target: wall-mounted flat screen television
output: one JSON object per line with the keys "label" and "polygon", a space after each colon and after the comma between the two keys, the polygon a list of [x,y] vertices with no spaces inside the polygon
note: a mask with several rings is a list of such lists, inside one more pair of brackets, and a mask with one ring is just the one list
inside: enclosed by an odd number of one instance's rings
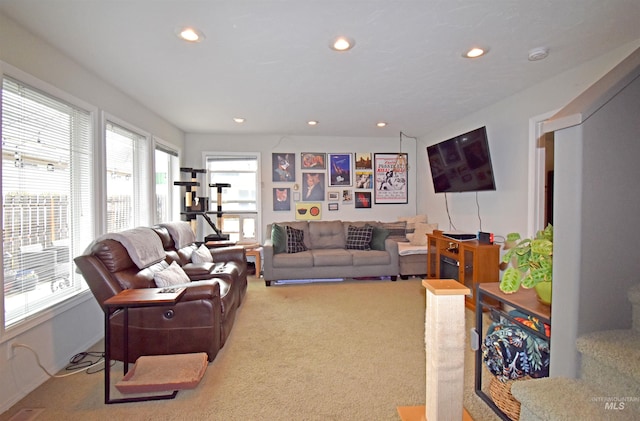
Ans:
{"label": "wall-mounted flat screen television", "polygon": [[427,151],[435,193],[460,192],[468,192],[492,190],[496,190],[486,132],[486,127],[482,127],[469,132],[427,147]]}

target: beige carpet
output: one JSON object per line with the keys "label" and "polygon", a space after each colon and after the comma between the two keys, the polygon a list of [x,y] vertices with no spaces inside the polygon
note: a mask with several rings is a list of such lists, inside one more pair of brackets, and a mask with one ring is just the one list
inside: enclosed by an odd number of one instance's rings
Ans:
{"label": "beige carpet", "polygon": [[[425,404],[424,318],[425,294],[419,279],[388,281],[353,281],[265,287],[262,281],[251,278],[245,302],[239,313],[229,340],[214,362],[210,364],[197,388],[180,392],[175,400],[107,405],[103,403],[103,373],[77,375],[48,381],[1,416],[0,420],[7,420],[22,408],[46,408],[36,420],[99,420],[122,419],[149,420],[367,420],[399,420],[395,407]],[[498,420],[472,391],[473,355],[469,350],[465,363],[465,406],[475,420]],[[116,366],[113,372],[120,376],[122,367]],[[467,323],[474,319],[468,311]],[[101,349],[101,342],[92,350]]]}

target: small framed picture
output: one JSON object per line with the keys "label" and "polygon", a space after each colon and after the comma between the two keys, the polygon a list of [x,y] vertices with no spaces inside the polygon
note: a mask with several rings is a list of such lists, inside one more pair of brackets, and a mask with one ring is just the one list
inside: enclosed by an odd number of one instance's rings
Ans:
{"label": "small framed picture", "polygon": [[273,188],[273,211],[288,211],[291,209],[290,204],[290,188]]}
{"label": "small framed picture", "polygon": [[356,209],[360,208],[364,209],[365,208],[371,208],[371,201],[372,197],[371,196],[372,192],[356,191],[355,194],[355,207]]}
{"label": "small framed picture", "polygon": [[326,153],[318,153],[303,152],[301,155],[301,169],[326,169]]}
{"label": "small framed picture", "polygon": [[328,210],[331,211],[338,211],[339,207],[339,204],[337,203],[329,203],[328,206]]}
{"label": "small framed picture", "polygon": [[316,203],[300,202],[295,204],[295,220],[321,220],[321,213],[322,203]]}
{"label": "small framed picture", "polygon": [[337,191],[329,191],[328,194],[328,200],[331,201],[339,201],[339,199],[340,193]]}
{"label": "small framed picture", "polygon": [[359,189],[371,189],[373,186],[373,179],[371,171],[355,171],[356,178],[355,187]]}
{"label": "small framed picture", "polygon": [[352,190],[348,189],[344,189],[343,191],[342,189],[342,202],[345,203],[353,203],[353,197]]}
{"label": "small framed picture", "polygon": [[372,170],[373,166],[372,165],[372,157],[371,153],[355,153],[355,169],[358,170]]}

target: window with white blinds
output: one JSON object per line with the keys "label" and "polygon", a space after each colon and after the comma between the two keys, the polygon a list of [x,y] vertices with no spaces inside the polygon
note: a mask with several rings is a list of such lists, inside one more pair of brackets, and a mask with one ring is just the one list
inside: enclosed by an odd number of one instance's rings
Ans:
{"label": "window with white blinds", "polygon": [[3,286],[4,328],[12,327],[44,310],[70,298],[87,289],[81,275],[74,273],[72,261],[73,257],[80,254],[93,238],[94,231],[92,139],[93,123],[92,113],[72,103],[49,94],[47,89],[38,89],[5,75],[2,79],[2,155]]}
{"label": "window with white blinds", "polygon": [[[210,210],[217,211],[218,204],[224,212],[218,219],[218,227],[225,234],[229,234],[232,241],[243,241],[258,240],[257,230],[259,218],[258,193],[258,188],[260,184],[259,171],[259,154],[241,154],[223,153],[214,154],[205,157],[209,184],[230,184],[230,187],[222,187],[218,203],[218,192],[216,187],[209,188]],[[205,226],[205,235],[214,232]]]}
{"label": "window with white blinds", "polygon": [[174,181],[179,181],[179,158],[177,152],[160,144],[156,144],[155,153],[155,182],[156,204],[155,223],[174,221],[180,220],[180,210],[179,206],[181,199],[179,186],[174,186]]}
{"label": "window with white blinds", "polygon": [[107,211],[106,216],[107,232],[117,232],[143,225],[151,225],[151,203],[149,198],[152,187],[152,177],[150,167],[150,141],[148,137],[124,126],[107,119],[105,126],[106,150],[106,161]]}

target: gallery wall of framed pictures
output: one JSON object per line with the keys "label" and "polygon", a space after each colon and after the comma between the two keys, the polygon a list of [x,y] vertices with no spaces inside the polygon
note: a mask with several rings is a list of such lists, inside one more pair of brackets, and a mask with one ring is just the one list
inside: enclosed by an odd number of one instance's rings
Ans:
{"label": "gallery wall of framed pictures", "polygon": [[[399,153],[373,153],[369,152],[337,153],[302,152],[298,154],[291,152],[278,152],[272,154],[273,211],[294,211],[296,219],[322,219],[322,209],[333,213],[350,206],[356,209],[370,209],[374,206],[389,204],[408,204],[408,182],[407,154],[401,154],[405,158],[399,160]],[[296,183],[296,174],[301,175],[301,184]]]}

